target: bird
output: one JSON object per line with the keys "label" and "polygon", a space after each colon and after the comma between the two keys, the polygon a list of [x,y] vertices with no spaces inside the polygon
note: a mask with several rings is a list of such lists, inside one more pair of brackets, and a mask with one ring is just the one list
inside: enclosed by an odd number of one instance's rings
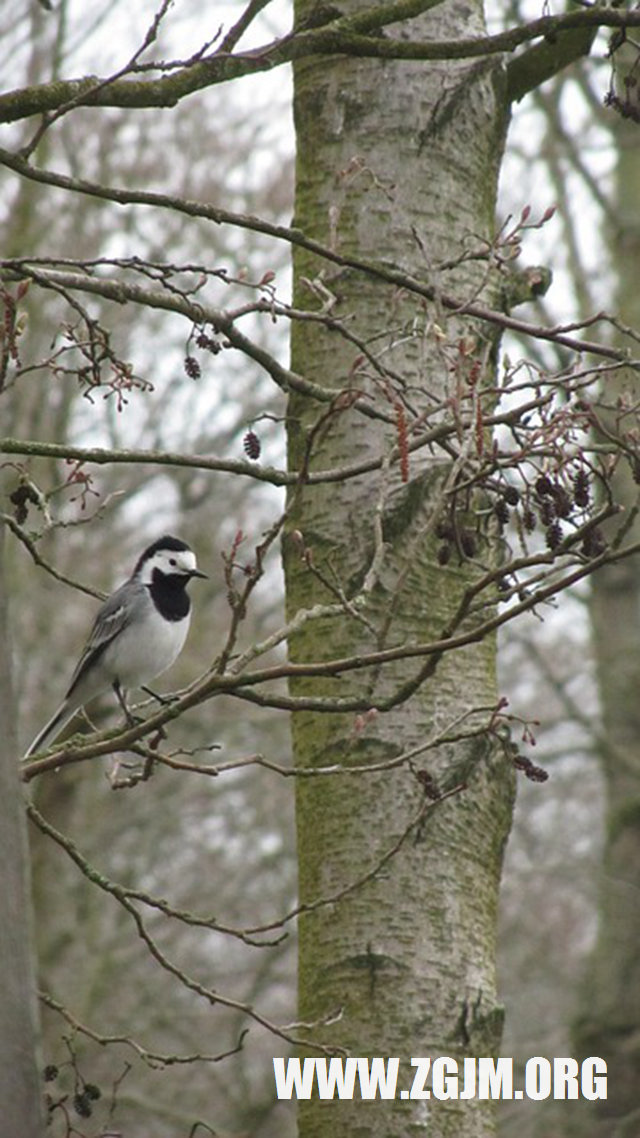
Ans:
{"label": "bird", "polygon": [[98,611],[90,634],[73,673],[67,692],[59,708],[34,739],[25,754],[26,758],[50,745],[80,708],[111,687],[129,720],[130,716],[123,693],[126,689],[144,686],[167,670],[177,658],[185,642],[191,618],[191,602],[186,588],[193,578],[206,578],[207,574],[198,569],[195,554],[185,542],[171,535],[164,535],[149,545],[139,557],[131,576],[109,596]]}

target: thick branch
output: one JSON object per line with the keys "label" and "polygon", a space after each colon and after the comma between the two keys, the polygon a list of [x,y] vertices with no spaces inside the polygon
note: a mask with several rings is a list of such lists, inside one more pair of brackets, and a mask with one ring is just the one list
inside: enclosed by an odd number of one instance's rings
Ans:
{"label": "thick branch", "polygon": [[193,92],[313,55],[347,55],[373,58],[431,60],[478,58],[513,52],[523,45],[539,39],[552,40],[563,32],[574,30],[594,31],[601,27],[632,28],[640,26],[640,13],[595,7],[555,16],[546,16],[495,35],[448,41],[409,41],[361,33],[377,32],[386,25],[399,22],[435,6],[436,0],[407,0],[403,2],[383,4],[352,17],[339,17],[327,25],[290,34],[256,49],[235,55],[218,53],[188,62],[177,70],[154,79],[122,79],[111,82],[94,76],[39,85],[12,91],[0,97],[0,121],[12,122],[37,114],[48,114],[71,102],[78,104],[138,108],[171,107]]}
{"label": "thick branch", "polygon": [[277,486],[295,484],[298,476],[270,467],[261,466],[257,463],[243,460],[228,460],[212,456],[194,455],[178,452],[146,450],[136,450],[83,447],[65,444],[8,438],[1,438],[0,443],[0,453],[32,457],[45,457],[63,460],[70,459],[100,465],[119,464],[165,466],[213,471],[245,476]]}
{"label": "thick branch", "polygon": [[[322,50],[322,27],[294,35],[290,34],[256,49],[234,55],[227,50],[234,43],[234,28],[225,39],[221,49],[202,59],[197,55],[180,67],[155,79],[144,78],[107,80],[94,76],[39,85],[12,91],[0,97],[0,121],[12,122],[37,114],[49,114],[70,103],[88,105],[141,108],[174,106],[184,97],[198,90],[263,71]],[[388,24],[406,20],[440,4],[443,0],[390,0],[349,17],[340,16],[330,22],[332,35],[342,36],[378,30]],[[161,72],[163,65],[159,63],[157,69]]]}
{"label": "thick branch", "polygon": [[594,27],[580,27],[566,32],[556,37],[550,37],[532,47],[510,62],[507,68],[507,95],[510,102],[520,101],[524,96],[567,67],[590,53],[598,28]]}

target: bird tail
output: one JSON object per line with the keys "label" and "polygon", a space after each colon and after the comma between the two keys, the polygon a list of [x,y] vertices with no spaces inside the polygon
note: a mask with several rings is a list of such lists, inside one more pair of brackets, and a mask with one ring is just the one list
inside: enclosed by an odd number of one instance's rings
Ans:
{"label": "bird tail", "polygon": [[30,757],[33,753],[42,750],[60,734],[64,727],[74,716],[79,706],[75,701],[67,699],[64,702],[31,743],[24,756],[26,758]]}

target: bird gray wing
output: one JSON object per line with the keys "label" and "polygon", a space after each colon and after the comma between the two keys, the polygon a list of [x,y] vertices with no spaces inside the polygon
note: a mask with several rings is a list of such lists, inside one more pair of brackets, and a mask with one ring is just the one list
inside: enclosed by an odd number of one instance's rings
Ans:
{"label": "bird gray wing", "polygon": [[72,677],[67,694],[67,698],[73,693],[74,689],[91,665],[95,664],[106,648],[125,627],[130,618],[132,606],[145,592],[145,587],[139,583],[129,580],[112,594],[107,599],[98,611],[90,633]]}

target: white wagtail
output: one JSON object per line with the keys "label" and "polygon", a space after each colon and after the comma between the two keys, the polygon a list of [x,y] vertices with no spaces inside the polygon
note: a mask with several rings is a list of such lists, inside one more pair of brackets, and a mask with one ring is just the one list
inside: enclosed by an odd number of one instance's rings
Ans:
{"label": "white wagtail", "polygon": [[72,677],[67,693],[60,707],[30,745],[25,758],[54,740],[78,710],[98,695],[112,687],[124,711],[128,715],[122,689],[139,687],[151,681],[170,667],[182,649],[189,629],[191,606],[186,586],[193,577],[207,577],[197,568],[195,554],[183,541],[168,535],[157,540],[142,553],[130,578],[107,599],[99,610],[89,637]]}

